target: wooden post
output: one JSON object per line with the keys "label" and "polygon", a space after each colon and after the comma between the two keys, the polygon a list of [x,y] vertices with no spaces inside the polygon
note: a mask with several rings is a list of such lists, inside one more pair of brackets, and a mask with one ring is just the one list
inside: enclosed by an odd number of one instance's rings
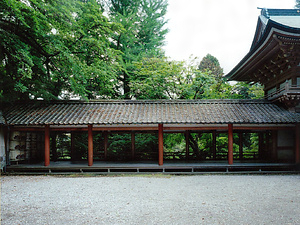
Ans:
{"label": "wooden post", "polygon": [[160,162],[158,162],[160,166],[163,165],[163,124],[158,124],[158,152],[159,150],[158,155],[158,161]]}
{"label": "wooden post", "polygon": [[228,164],[231,165],[233,164],[233,124],[228,124]]}
{"label": "wooden post", "polygon": [[92,166],[93,164],[93,138],[92,125],[88,125],[88,166]]}
{"label": "wooden post", "polygon": [[216,133],[215,129],[212,133],[212,145],[213,159],[216,160]]}
{"label": "wooden post", "polygon": [[75,139],[74,132],[69,133],[71,134],[71,160],[74,160],[74,152],[75,154],[74,149]]}
{"label": "wooden post", "polygon": [[243,158],[243,133],[241,132],[239,132],[239,159],[242,160]]}
{"label": "wooden post", "polygon": [[190,159],[189,158],[189,131],[186,131],[185,133],[186,147],[186,152],[185,150],[186,154],[186,160]]}
{"label": "wooden post", "polygon": [[133,131],[131,134],[131,157],[133,161],[135,158],[135,134]]}
{"label": "wooden post", "polygon": [[297,164],[300,163],[300,124],[296,124],[295,130],[296,128],[295,135],[296,136],[295,139],[296,143],[295,144],[295,161]]}
{"label": "wooden post", "polygon": [[265,149],[266,147],[265,152],[264,159],[266,159],[269,154],[270,148],[270,139],[271,135],[270,137],[270,131],[266,131],[266,140]]}
{"label": "wooden post", "polygon": [[107,155],[108,143],[108,132],[106,131],[103,132],[104,140],[104,159],[106,160],[107,159]]}
{"label": "wooden post", "polygon": [[44,164],[45,166],[49,166],[50,164],[50,127],[49,125],[45,125],[45,150],[44,148],[45,152],[45,157],[44,155],[45,159]]}

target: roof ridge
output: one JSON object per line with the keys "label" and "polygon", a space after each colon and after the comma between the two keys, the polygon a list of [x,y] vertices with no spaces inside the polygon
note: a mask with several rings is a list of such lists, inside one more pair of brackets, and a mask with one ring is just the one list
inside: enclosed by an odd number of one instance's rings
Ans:
{"label": "roof ridge", "polygon": [[32,104],[42,105],[47,104],[111,104],[146,104],[160,104],[158,103],[167,104],[174,104],[178,103],[180,104],[189,103],[187,104],[196,103],[230,103],[234,104],[241,103],[258,104],[259,103],[264,104],[271,103],[271,102],[265,99],[161,99],[138,100],[114,99],[110,99],[108,100],[88,100],[90,101],[82,100],[54,100],[48,101],[38,100],[20,101],[14,102],[14,104],[10,103],[6,105],[13,105],[17,104],[21,105]]}

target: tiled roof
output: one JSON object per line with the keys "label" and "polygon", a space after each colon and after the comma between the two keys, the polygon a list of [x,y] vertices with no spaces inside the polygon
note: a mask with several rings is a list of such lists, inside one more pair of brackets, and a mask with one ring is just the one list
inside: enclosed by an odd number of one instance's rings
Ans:
{"label": "tiled roof", "polygon": [[261,13],[263,15],[268,18],[271,16],[300,16],[300,10],[298,9],[274,9],[266,8],[262,8]]}
{"label": "tiled roof", "polygon": [[[270,63],[270,60],[274,62],[274,57],[278,55],[277,51],[282,53],[287,56],[287,60],[291,63],[294,59],[293,56],[297,55],[300,38],[300,9],[262,9],[258,21],[255,33],[250,50],[245,56],[226,76],[227,80],[246,81],[250,81],[261,82],[254,79],[255,70],[260,69],[257,67]],[[281,41],[286,46],[285,50],[281,47]],[[288,52],[282,52],[287,50],[288,48]],[[274,71],[274,75],[278,72]]]}
{"label": "tiled roof", "polygon": [[58,125],[85,125],[89,124],[100,125],[129,124],[156,124],[160,123],[169,124],[225,124],[229,123],[240,124],[286,124],[300,122],[300,114],[290,112],[274,104],[264,100],[197,100],[151,101],[135,101],[126,100],[122,101],[93,101],[89,102],[75,101],[69,101],[49,102],[37,101],[28,103],[16,104],[4,108],[3,113],[9,125],[43,125],[47,124]]}

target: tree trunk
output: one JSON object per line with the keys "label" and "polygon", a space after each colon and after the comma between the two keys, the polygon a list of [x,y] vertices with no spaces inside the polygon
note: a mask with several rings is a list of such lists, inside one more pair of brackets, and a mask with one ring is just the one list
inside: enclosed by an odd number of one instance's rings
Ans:
{"label": "tree trunk", "polygon": [[200,150],[198,146],[197,139],[196,141],[190,133],[189,135],[189,143],[192,149],[193,149],[193,153],[196,155],[197,159],[200,159],[201,157]]}
{"label": "tree trunk", "polygon": [[128,74],[125,72],[123,73],[124,77],[123,82],[124,94],[124,98],[126,99],[130,99],[130,89],[129,84],[130,80]]}

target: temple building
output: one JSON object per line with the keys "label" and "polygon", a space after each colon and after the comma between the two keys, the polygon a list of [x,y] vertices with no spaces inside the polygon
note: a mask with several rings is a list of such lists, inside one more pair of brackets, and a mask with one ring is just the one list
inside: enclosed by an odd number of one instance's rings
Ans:
{"label": "temple building", "polygon": [[[252,163],[276,164],[287,163],[291,166],[297,166],[300,162],[300,51],[300,12],[296,9],[261,9],[253,42],[249,52],[233,70],[226,76],[228,80],[258,83],[264,86],[265,99],[253,100],[222,99],[218,100],[143,100],[71,101],[30,101],[4,105],[0,111],[0,154],[1,168],[7,171],[31,170],[34,163],[40,170],[47,168],[55,169],[54,163],[58,158],[56,134],[63,134],[70,139],[70,153],[63,159],[70,162],[69,167],[72,168],[72,162],[84,159],[85,166],[77,167],[80,171],[92,168],[108,172],[112,170],[112,166],[107,164],[95,166],[94,161],[108,162],[112,153],[108,151],[109,141],[109,135],[124,133],[129,134],[131,143],[130,151],[115,157],[132,162],[143,162],[144,157],[155,160],[156,166],[146,167],[140,164],[130,164],[128,171],[134,170],[141,171],[161,171],[181,169],[185,171],[193,172],[202,170],[201,164],[208,161],[212,162],[209,168],[218,160],[226,163],[226,169],[230,169],[242,162],[246,163],[245,158],[252,158]],[[204,134],[210,135],[211,141],[210,154],[203,156],[199,156],[198,160],[191,159],[191,142],[189,136],[193,133],[197,133],[199,137]],[[185,136],[186,142],[185,149],[177,156],[171,156],[164,148],[164,134],[181,133]],[[153,152],[146,152],[146,147],[138,148],[136,141],[137,135],[153,134],[157,139],[157,146],[152,148]],[[247,157],[244,149],[244,140],[249,133],[257,133],[258,143],[258,151]],[[87,149],[82,151],[76,143],[76,137],[86,135]],[[218,148],[216,141],[219,136],[226,137],[226,150]],[[186,164],[171,166],[164,162],[172,157]],[[233,145],[238,146],[236,152]]]}
{"label": "temple building", "polygon": [[266,99],[278,104],[283,103],[288,109],[299,111],[300,89],[300,9],[262,9],[259,17],[255,34],[252,45],[249,52],[231,72],[227,76],[229,80],[252,82],[253,83],[259,83],[264,86],[265,96]]}

